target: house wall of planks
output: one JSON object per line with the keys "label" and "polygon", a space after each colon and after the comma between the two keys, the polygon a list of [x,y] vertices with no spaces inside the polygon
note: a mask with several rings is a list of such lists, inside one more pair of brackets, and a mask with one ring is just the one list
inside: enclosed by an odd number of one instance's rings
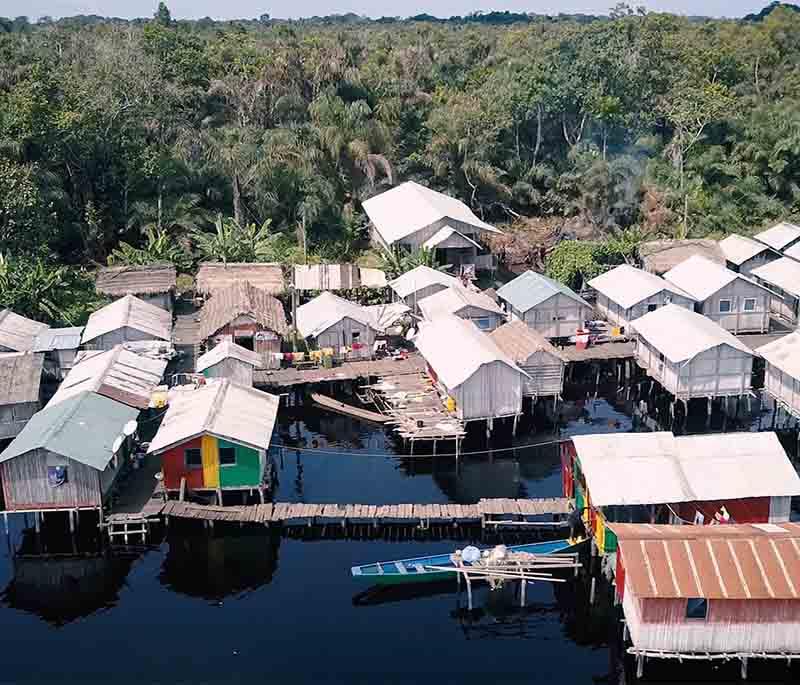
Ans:
{"label": "house wall of planks", "polygon": [[[182,479],[186,478],[186,487],[196,490],[239,489],[256,488],[262,485],[267,460],[265,451],[255,449],[210,435],[204,435],[170,448],[161,454],[165,489],[176,491],[180,489]],[[191,466],[187,465],[186,451],[192,449],[200,449],[202,465]],[[235,456],[235,464],[220,464],[220,449],[233,448]]]}

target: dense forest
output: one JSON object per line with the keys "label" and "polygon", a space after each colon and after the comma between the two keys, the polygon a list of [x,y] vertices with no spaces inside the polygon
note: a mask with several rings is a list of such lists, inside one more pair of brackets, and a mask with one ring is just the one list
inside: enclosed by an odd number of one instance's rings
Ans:
{"label": "dense forest", "polygon": [[557,255],[564,262],[593,258],[603,250],[622,254],[644,236],[702,236],[751,231],[771,221],[800,214],[800,14],[782,5],[740,21],[692,19],[619,7],[602,19],[480,15],[456,20],[299,21],[175,22],[163,3],[150,21],[0,20],[0,301],[50,322],[78,322],[95,303],[89,272],[98,265],[170,260],[187,272],[198,259],[293,261],[378,259],[368,249],[361,201],[396,183],[413,179],[463,199],[482,217],[532,241],[540,224],[555,234],[589,239]]}

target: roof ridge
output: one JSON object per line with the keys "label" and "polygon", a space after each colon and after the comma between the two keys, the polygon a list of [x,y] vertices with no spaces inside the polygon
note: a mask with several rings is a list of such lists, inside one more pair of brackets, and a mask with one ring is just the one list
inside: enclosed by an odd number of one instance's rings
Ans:
{"label": "roof ridge", "polygon": [[213,426],[217,416],[224,402],[230,383],[229,379],[222,379],[218,384],[213,384],[217,386],[215,397],[212,402],[203,424],[203,432],[213,432]]}

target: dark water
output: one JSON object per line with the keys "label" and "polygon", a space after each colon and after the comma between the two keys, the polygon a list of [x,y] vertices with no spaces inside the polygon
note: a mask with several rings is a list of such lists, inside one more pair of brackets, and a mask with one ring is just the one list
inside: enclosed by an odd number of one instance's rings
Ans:
{"label": "dark water", "polygon": [[[466,596],[455,593],[455,583],[374,593],[352,581],[348,569],[355,564],[451,550],[469,540],[305,540],[284,538],[259,530],[217,527],[212,535],[188,523],[172,526],[164,542],[140,553],[81,559],[11,559],[4,541],[0,560],[2,681],[15,682],[380,682],[422,682],[425,677],[460,683],[512,682],[563,683],[624,682],[625,676],[608,641],[618,625],[604,595],[591,611],[582,580],[557,586],[542,583],[529,587],[526,608],[521,610],[514,586],[495,592],[478,589],[473,613],[465,611]],[[404,449],[381,429],[309,408],[280,420],[279,441],[286,446],[277,457],[279,485],[275,499],[316,502],[473,502],[482,497],[539,497],[560,495],[559,460],[553,437],[594,432],[649,430],[653,420],[639,415],[639,398],[612,389],[574,387],[560,408],[560,428],[540,408],[512,440],[510,425],[498,427],[491,452],[486,452],[484,435],[470,435],[458,466],[450,456],[411,458],[395,456]],[[687,667],[648,662],[645,676],[658,682],[735,682],[739,672],[736,665]],[[753,430],[772,417],[754,412],[735,421],[713,414],[710,430]],[[751,664],[751,680],[788,681],[799,674],[782,666]],[[20,545],[24,521],[16,516],[9,545]],[[698,422],[705,428],[705,407],[687,421],[687,431]]]}

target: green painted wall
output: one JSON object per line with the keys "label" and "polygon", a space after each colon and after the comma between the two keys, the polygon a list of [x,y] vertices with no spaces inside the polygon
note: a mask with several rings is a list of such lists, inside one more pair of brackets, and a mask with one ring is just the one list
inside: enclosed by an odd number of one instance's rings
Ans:
{"label": "green painted wall", "polygon": [[220,487],[256,487],[261,483],[262,474],[258,451],[253,449],[220,439],[218,439],[219,448],[234,448],[236,452],[236,466],[220,466]]}

